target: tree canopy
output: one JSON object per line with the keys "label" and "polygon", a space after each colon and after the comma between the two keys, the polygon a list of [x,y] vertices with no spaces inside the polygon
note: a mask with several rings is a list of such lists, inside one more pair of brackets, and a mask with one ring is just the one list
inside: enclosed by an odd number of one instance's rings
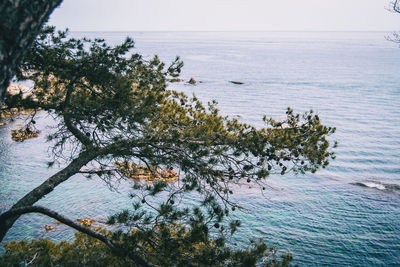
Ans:
{"label": "tree canopy", "polygon": [[[334,156],[328,137],[336,129],[323,125],[314,111],[298,114],[288,107],[285,120],[278,121],[264,116],[265,127],[260,129],[235,119],[220,115],[215,100],[204,105],[195,96],[189,97],[183,93],[168,89],[169,78],[178,77],[183,64],[178,58],[168,66],[155,56],[149,60],[131,51],[135,44],[129,37],[120,45],[110,46],[102,39],[80,39],[68,38],[67,32],[56,32],[53,27],[46,27],[35,41],[17,75],[19,79],[28,79],[34,81],[33,94],[25,99],[21,95],[7,96],[5,100],[8,107],[22,107],[35,109],[27,126],[34,128],[36,110],[42,109],[54,116],[59,125],[48,136],[54,160],[49,165],[59,162],[69,162],[66,166],[22,198],[8,211],[0,215],[0,240],[22,213],[39,212],[61,220],[78,230],[83,230],[57,213],[33,205],[57,186],[79,172],[87,176],[98,175],[112,187],[117,179],[123,179],[131,176],[127,172],[132,163],[140,165],[152,175],[161,175],[164,170],[177,172],[179,179],[174,182],[166,182],[161,179],[151,183],[135,180],[132,193],[133,209],[110,216],[108,223],[123,225],[123,230],[112,232],[96,231],[89,229],[86,233],[105,244],[111,253],[132,263],[145,266],[158,265],[166,266],[213,265],[251,266],[264,260],[265,265],[286,264],[290,261],[290,256],[285,256],[282,261],[275,258],[273,251],[262,242],[255,242],[247,249],[232,249],[227,241],[241,223],[229,215],[242,206],[231,198],[237,184],[251,184],[264,190],[266,178],[272,174],[316,172],[320,167],[326,167]],[[31,242],[30,247],[74,246],[78,244],[54,244],[44,240]],[[198,199],[198,206],[187,207],[181,200],[191,194]],[[4,257],[19,255],[19,249],[28,243],[20,243],[17,250],[8,250]],[[80,235],[75,242],[88,238]]]}

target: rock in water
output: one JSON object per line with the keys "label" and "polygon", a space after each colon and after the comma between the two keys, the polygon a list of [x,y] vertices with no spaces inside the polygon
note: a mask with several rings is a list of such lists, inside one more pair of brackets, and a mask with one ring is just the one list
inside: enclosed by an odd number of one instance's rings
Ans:
{"label": "rock in water", "polygon": [[86,227],[90,227],[94,221],[94,219],[86,218],[79,218],[77,219],[81,225]]}
{"label": "rock in water", "polygon": [[34,130],[30,127],[26,127],[26,128],[17,129],[15,130],[11,130],[11,136],[12,140],[19,142],[23,142],[25,139],[37,137],[40,131],[38,130]]}
{"label": "rock in water", "polygon": [[178,82],[182,82],[183,80],[184,79],[176,78],[172,78],[167,80],[172,83]]}
{"label": "rock in water", "polygon": [[231,83],[240,85],[244,84],[244,82],[236,81],[230,81]]}

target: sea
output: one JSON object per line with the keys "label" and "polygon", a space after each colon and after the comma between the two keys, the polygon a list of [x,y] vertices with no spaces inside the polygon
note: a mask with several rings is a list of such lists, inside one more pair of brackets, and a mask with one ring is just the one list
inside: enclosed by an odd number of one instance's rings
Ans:
{"label": "sea", "polygon": [[[222,114],[263,128],[262,115],[283,120],[287,106],[300,113],[312,109],[318,114],[323,124],[336,127],[337,131],[329,140],[340,142],[336,152],[337,157],[328,167],[314,174],[269,176],[267,190],[246,186],[239,187],[235,196],[245,209],[237,211],[232,215],[242,221],[242,226],[231,241],[241,248],[248,246],[250,238],[261,239],[281,252],[291,253],[294,258],[293,263],[302,266],[400,266],[400,81],[400,46],[387,40],[391,32],[71,32],[74,37],[104,38],[111,44],[119,44],[128,36],[135,38],[135,51],[148,59],[157,54],[166,64],[179,55],[185,64],[180,77],[187,81],[193,77],[198,83],[194,85],[183,82],[171,84],[169,88],[195,95],[204,102],[215,99]],[[51,155],[45,134],[55,122],[44,111],[38,115],[37,126],[42,132],[38,138],[19,143],[11,141],[10,130],[23,123],[24,117],[18,118],[0,129],[0,212],[5,211],[21,197],[62,167],[47,168]],[[88,179],[76,174],[37,203],[74,218],[91,217],[101,222],[106,220],[107,216],[131,206],[132,202],[128,195],[132,190],[130,181],[120,181],[113,190],[97,178]],[[9,232],[4,241],[38,238],[49,238],[56,241],[73,239],[73,231],[42,215],[29,214],[21,217]],[[44,224],[56,225],[52,231],[44,231]],[[238,81],[244,84],[234,84],[229,81]]]}

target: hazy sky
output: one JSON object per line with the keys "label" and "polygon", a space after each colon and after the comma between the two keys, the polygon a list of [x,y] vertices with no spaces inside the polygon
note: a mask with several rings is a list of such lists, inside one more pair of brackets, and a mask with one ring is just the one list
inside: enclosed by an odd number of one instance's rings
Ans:
{"label": "hazy sky", "polygon": [[400,29],[400,14],[394,14],[385,9],[391,0],[240,0],[91,0],[64,0],[61,6],[51,15],[50,24],[63,28],[67,27],[74,31],[83,30],[119,30],[123,31],[136,30],[209,30],[213,31],[226,30],[306,30],[329,31],[358,30],[369,31],[391,31]]}

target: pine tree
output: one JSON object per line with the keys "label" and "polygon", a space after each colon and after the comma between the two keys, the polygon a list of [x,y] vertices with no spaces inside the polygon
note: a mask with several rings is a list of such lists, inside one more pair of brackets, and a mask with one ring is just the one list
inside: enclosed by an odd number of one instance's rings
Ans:
{"label": "pine tree", "polygon": [[[183,93],[168,89],[168,79],[178,77],[183,64],[178,58],[167,67],[157,56],[149,60],[131,51],[135,43],[129,37],[120,45],[113,47],[101,39],[92,40],[68,38],[66,32],[56,32],[53,27],[46,27],[36,40],[18,74],[19,79],[33,80],[35,85],[31,96],[24,99],[19,96],[8,96],[5,101],[9,107],[24,107],[36,110],[43,109],[59,121],[58,128],[47,137],[51,142],[54,161],[63,160],[69,164],[22,198],[8,211],[0,215],[1,240],[22,213],[39,212],[55,218],[103,243],[110,253],[136,264],[146,266],[156,265],[167,266],[212,265],[251,266],[265,258],[265,265],[287,265],[291,258],[288,254],[278,261],[273,250],[261,242],[255,242],[247,249],[233,250],[227,242],[228,237],[240,226],[240,222],[231,218],[230,214],[241,205],[231,199],[237,184],[250,184],[263,190],[267,176],[277,174],[314,172],[321,167],[326,167],[334,156],[328,137],[336,129],[322,125],[319,118],[312,110],[301,115],[288,108],[285,121],[277,121],[264,116],[265,127],[260,129],[234,119],[220,115],[215,100],[205,106],[195,96],[189,97]],[[116,179],[139,176],[153,177],[152,181],[136,179],[132,195],[134,209],[123,211],[110,217],[108,223],[124,225],[126,231],[107,232],[94,230],[80,225],[59,214],[44,207],[34,206],[36,202],[49,193],[58,185],[79,172],[87,176],[97,175],[112,187]],[[196,194],[198,206],[188,207],[180,200]],[[168,173],[177,176],[178,181],[167,182]],[[35,111],[26,127],[33,127],[35,122]],[[3,258],[13,254],[15,250],[9,250]]]}

